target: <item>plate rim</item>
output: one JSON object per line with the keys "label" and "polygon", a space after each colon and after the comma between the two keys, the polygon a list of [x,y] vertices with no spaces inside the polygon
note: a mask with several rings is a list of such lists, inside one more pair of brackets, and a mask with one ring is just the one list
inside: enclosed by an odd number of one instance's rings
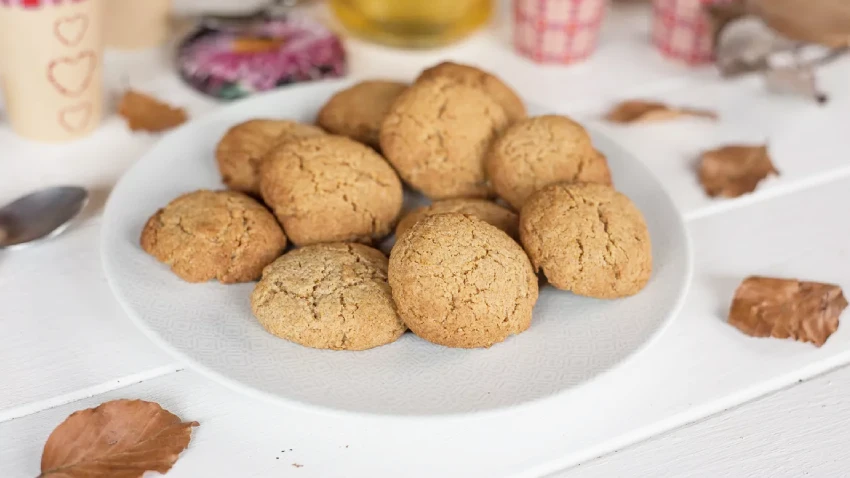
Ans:
{"label": "plate rim", "polygon": [[[694,271],[693,245],[690,233],[683,215],[676,206],[671,195],[660,179],[636,156],[587,121],[582,122],[593,136],[600,138],[624,152],[658,183],[658,191],[675,211],[674,220],[682,236],[684,259],[683,287],[663,321],[640,345],[596,374],[574,385],[556,392],[516,403],[469,411],[425,412],[404,413],[356,410],[317,404],[296,398],[286,397],[256,388],[216,371],[173,346],[155,331],[134,311],[116,283],[117,272],[113,271],[107,252],[109,218],[116,214],[113,193],[123,185],[131,174],[165,139],[190,127],[195,123],[208,121],[235,106],[261,102],[269,97],[291,95],[296,90],[319,89],[334,85],[341,87],[360,81],[360,77],[323,80],[304,85],[295,85],[287,88],[266,92],[228,103],[203,114],[164,134],[137,160],[124,172],[112,188],[103,209],[99,238],[101,263],[111,292],[129,319],[148,339],[179,361],[206,377],[239,393],[281,406],[286,406],[297,410],[336,417],[352,417],[400,421],[478,419],[516,413],[562,398],[579,390],[584,390],[600,379],[630,362],[654,345],[676,319],[682,310],[691,287]],[[538,108],[548,114],[567,114],[548,108]],[[539,107],[536,103],[525,101],[528,106]]]}

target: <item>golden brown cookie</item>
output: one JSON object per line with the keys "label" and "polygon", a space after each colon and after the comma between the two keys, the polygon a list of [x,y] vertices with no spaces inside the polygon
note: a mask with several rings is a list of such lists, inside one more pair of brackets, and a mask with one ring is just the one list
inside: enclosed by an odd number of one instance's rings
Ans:
{"label": "golden brown cookie", "polygon": [[484,157],[492,142],[508,124],[503,108],[488,95],[477,88],[461,84],[444,77],[418,81],[399,96],[382,124],[380,142],[382,151],[406,182],[432,199],[442,199],[456,197],[486,197],[489,193],[483,165]]}
{"label": "golden brown cookie", "polygon": [[528,328],[532,317],[532,309],[538,297],[538,281],[522,248],[502,231],[473,216],[456,213],[447,213],[427,217],[417,222],[393,248],[389,263],[389,282],[399,315],[408,327],[419,336],[431,342],[447,346],[468,348],[488,347]]}
{"label": "golden brown cookie", "polygon": [[549,184],[564,181],[594,182],[612,184],[606,158],[595,150],[588,134],[581,125],[564,116],[546,115],[523,120],[509,127],[501,137],[495,141],[486,161],[487,173],[494,191],[518,211],[527,198],[535,191]]}
{"label": "golden brown cookie", "polygon": [[324,134],[323,130],[315,126],[284,120],[260,119],[254,119],[239,124],[229,129],[218,143],[215,154],[218,166],[223,182],[228,188],[259,196],[259,165],[266,153],[278,143],[293,138],[320,135]]}
{"label": "golden brown cookie", "polygon": [[469,86],[473,86],[481,89],[493,97],[504,109],[508,118],[511,123],[522,119],[527,116],[525,105],[514,91],[497,77],[476,67],[450,62],[444,62],[425,70],[420,74],[419,79],[432,78],[438,76],[444,76]]}
{"label": "golden brown cookie", "polygon": [[361,244],[334,243],[311,245],[285,254],[266,268],[251,297],[252,311],[262,326],[271,334],[308,347],[339,350],[363,350],[390,343],[398,339],[406,329],[396,312],[387,280],[387,259],[381,252]]}
{"label": "golden brown cookie", "polygon": [[542,270],[551,284],[558,288],[586,296],[600,298],[616,298],[636,294],[645,286],[651,276],[652,262],[650,237],[642,214],[626,196],[605,185],[586,183],[559,183],[547,186],[533,194],[524,205],[520,214],[520,234],[522,243],[536,270]]}
{"label": "golden brown cookie", "polygon": [[147,252],[169,266],[176,275],[189,282],[204,282],[214,278],[223,283],[245,282],[259,279],[263,268],[279,256],[286,247],[286,237],[272,214],[257,201],[239,192],[199,190],[180,196],[158,211],[146,223],[141,235],[141,246]]}
{"label": "golden brown cookie", "polygon": [[289,141],[270,152],[261,169],[260,189],[263,199],[274,211],[291,241],[300,246],[315,243],[345,241],[370,243],[389,234],[400,212],[402,204],[402,188],[400,180],[389,164],[371,148],[345,137],[333,135],[323,135]]}
{"label": "golden brown cookie", "polygon": [[379,149],[379,133],[381,124],[395,100],[408,86],[404,83],[389,81],[373,80],[358,83],[333,95],[327,103],[323,106],[318,115],[317,123],[328,132],[345,136],[373,147]]}
{"label": "golden brown cookie", "polygon": [[425,217],[452,212],[472,215],[494,226],[508,234],[511,238],[518,239],[518,216],[513,212],[491,201],[480,199],[458,198],[438,201],[426,206],[418,208],[408,213],[399,221],[395,231],[397,240],[417,222]]}

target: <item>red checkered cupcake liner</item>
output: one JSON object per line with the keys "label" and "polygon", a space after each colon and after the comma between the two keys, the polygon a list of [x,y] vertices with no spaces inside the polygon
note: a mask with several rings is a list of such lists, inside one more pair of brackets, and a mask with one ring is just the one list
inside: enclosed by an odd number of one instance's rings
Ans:
{"label": "red checkered cupcake liner", "polygon": [[606,6],[606,0],[514,0],[514,48],[523,55],[537,62],[556,63],[572,63],[586,59],[595,51]]}
{"label": "red checkered cupcake liner", "polygon": [[653,17],[652,40],[657,49],[665,56],[670,58],[684,61],[690,64],[698,64],[710,62],[714,60],[711,22],[705,10],[705,6],[721,3],[727,3],[731,0],[653,0]]}

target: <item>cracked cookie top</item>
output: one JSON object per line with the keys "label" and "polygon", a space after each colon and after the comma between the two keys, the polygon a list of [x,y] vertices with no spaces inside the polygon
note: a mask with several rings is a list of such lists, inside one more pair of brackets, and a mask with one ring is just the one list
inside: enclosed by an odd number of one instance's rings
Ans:
{"label": "cracked cookie top", "polygon": [[520,212],[520,237],[535,269],[542,271],[553,286],[581,295],[599,298],[616,298],[636,294],[645,286],[651,276],[652,262],[650,237],[642,214],[628,197],[605,185],[586,183],[557,183],[539,190],[528,199]]}
{"label": "cracked cookie top", "polygon": [[395,100],[407,87],[405,83],[377,80],[371,80],[358,83],[333,95],[318,113],[317,122],[321,127],[331,133],[346,136],[379,150],[379,132],[381,124]]}
{"label": "cracked cookie top", "polygon": [[526,117],[526,108],[522,101],[516,93],[496,76],[472,66],[450,62],[442,62],[423,71],[418,78],[423,79],[440,76],[447,77],[462,84],[479,88],[494,98],[503,108],[507,115],[508,120],[512,123]]}
{"label": "cracked cookie top", "polygon": [[381,252],[360,244],[333,243],[313,245],[294,250],[282,256],[266,268],[251,297],[252,311],[262,326],[274,335],[308,347],[339,350],[363,350],[390,343],[399,338],[406,329],[396,312],[387,280],[387,259]]}
{"label": "cracked cookie top", "polygon": [[445,213],[454,212],[472,215],[503,231],[513,238],[518,240],[518,216],[513,212],[489,200],[469,198],[459,198],[438,201],[426,206],[420,207],[411,211],[400,220],[395,230],[397,240],[422,218]]}
{"label": "cracked cookie top", "polygon": [[252,198],[234,191],[218,191],[200,190],[182,195],[154,214],[146,223],[141,234],[141,246],[147,252],[169,266],[176,275],[189,282],[203,282],[214,279],[224,283],[246,282],[259,279],[263,268],[280,255],[286,247],[286,237],[272,214]]}
{"label": "cracked cookie top", "polygon": [[389,262],[389,282],[399,315],[408,327],[419,336],[429,341],[446,346],[467,348],[488,347],[528,328],[532,317],[532,309],[538,297],[538,282],[528,258],[520,246],[499,229],[471,215],[448,213],[426,217],[419,221],[404,235],[392,250]]}
{"label": "cracked cookie top", "polygon": [[345,241],[371,243],[390,233],[402,206],[402,188],[400,180],[389,164],[371,148],[345,137],[332,135],[323,135],[289,141],[271,151],[261,167],[260,189],[263,199],[272,209],[292,242],[300,246],[316,243]]}
{"label": "cracked cookie top", "polygon": [[218,143],[215,154],[218,167],[223,181],[228,188],[259,196],[259,166],[266,154],[278,143],[293,138],[321,135],[325,133],[318,127],[286,120],[260,119],[254,119],[236,125],[228,130]]}
{"label": "cracked cookie top", "polygon": [[380,143],[383,153],[407,183],[433,200],[457,197],[485,197],[489,195],[483,161],[486,153],[492,142],[507,126],[508,120],[503,108],[490,96],[478,88],[462,84],[445,77],[440,76],[418,81],[399,96],[382,124],[380,135]]}
{"label": "cracked cookie top", "polygon": [[563,181],[611,184],[610,172],[605,157],[596,151],[586,130],[579,124],[564,116],[546,115],[524,120],[509,127],[501,137],[495,141],[486,160],[486,168],[493,190],[518,211],[533,192],[549,184]]}

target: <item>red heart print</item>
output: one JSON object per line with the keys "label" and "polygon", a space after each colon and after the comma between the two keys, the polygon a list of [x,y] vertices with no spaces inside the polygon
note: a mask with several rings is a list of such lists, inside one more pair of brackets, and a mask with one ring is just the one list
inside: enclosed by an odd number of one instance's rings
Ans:
{"label": "red heart print", "polygon": [[61,43],[67,46],[72,47],[80,43],[84,37],[88,28],[89,20],[87,16],[83,14],[77,14],[72,16],[59,18],[54,24],[54,34]]}
{"label": "red heart print", "polygon": [[91,50],[86,50],[74,56],[64,57],[60,57],[50,61],[47,74],[49,82],[62,94],[68,96],[78,96],[86,90],[91,81],[97,60],[95,52]]}
{"label": "red heart print", "polygon": [[82,131],[87,127],[92,115],[92,104],[88,102],[83,103],[67,107],[60,110],[58,116],[59,123],[64,129],[70,133],[77,133]]}

